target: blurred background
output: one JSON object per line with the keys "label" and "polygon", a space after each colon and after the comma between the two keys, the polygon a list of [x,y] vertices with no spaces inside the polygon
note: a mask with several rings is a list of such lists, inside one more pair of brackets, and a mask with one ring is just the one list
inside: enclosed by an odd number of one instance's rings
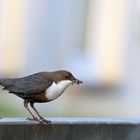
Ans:
{"label": "blurred background", "polygon": [[[103,117],[126,118],[136,118],[140,117],[140,61],[140,0],[58,0],[0,0],[0,77],[20,77],[41,71],[52,71],[62,69],[70,70],[75,76],[84,82],[84,84],[80,86],[72,86],[66,90],[64,94],[56,100],[45,104],[36,104],[36,106],[45,117]],[[5,91],[0,90],[0,116],[5,117],[26,117],[31,115],[23,108],[23,100]]]}

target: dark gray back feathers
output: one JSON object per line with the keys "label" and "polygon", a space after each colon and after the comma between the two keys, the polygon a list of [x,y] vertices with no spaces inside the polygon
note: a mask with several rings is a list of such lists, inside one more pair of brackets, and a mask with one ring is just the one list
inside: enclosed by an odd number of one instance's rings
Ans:
{"label": "dark gray back feathers", "polygon": [[52,84],[52,80],[46,77],[44,77],[38,73],[33,75],[32,75],[22,78],[0,79],[0,85],[2,85],[3,86],[5,90],[7,90],[11,93],[25,94],[28,95],[37,94],[43,92]]}

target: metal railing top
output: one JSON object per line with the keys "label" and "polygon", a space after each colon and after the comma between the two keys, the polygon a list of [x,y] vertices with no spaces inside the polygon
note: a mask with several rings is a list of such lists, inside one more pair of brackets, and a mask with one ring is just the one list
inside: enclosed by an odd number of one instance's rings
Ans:
{"label": "metal railing top", "polygon": [[[140,118],[127,119],[123,118],[122,119],[116,118],[45,118],[51,121],[53,125],[58,124],[56,125],[61,124],[59,125],[64,124],[73,125],[77,124],[81,125],[88,124],[86,125],[92,124],[90,125],[95,124],[122,124],[126,125],[124,124],[133,125],[140,124]],[[0,125],[3,124],[9,124],[7,125],[12,124],[38,124],[38,122],[34,121],[30,121],[25,118],[1,118],[0,121]]]}

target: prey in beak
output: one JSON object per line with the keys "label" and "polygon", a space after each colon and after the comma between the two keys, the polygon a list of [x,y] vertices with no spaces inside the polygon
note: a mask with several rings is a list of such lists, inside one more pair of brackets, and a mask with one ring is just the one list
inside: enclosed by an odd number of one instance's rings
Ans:
{"label": "prey in beak", "polygon": [[72,84],[78,84],[79,85],[83,83],[83,81],[76,79],[75,78],[72,82],[74,83]]}

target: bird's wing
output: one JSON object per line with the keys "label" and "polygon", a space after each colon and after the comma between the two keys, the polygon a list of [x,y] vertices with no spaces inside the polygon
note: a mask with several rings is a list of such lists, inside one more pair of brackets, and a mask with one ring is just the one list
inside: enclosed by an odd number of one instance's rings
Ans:
{"label": "bird's wing", "polygon": [[5,79],[0,79],[0,85],[4,87],[4,90],[7,86],[8,87],[14,84],[16,80],[17,79],[11,78],[7,78]]}
{"label": "bird's wing", "polygon": [[35,75],[31,75],[23,78],[12,79],[14,80],[11,79],[11,83],[10,81],[9,85],[7,85],[7,81],[9,80],[6,79],[0,80],[0,84],[4,86],[6,88],[3,88],[7,90],[11,93],[28,94],[28,95],[37,94],[43,92],[52,84],[52,80],[48,79],[50,78],[43,77],[38,74],[33,74]]}

